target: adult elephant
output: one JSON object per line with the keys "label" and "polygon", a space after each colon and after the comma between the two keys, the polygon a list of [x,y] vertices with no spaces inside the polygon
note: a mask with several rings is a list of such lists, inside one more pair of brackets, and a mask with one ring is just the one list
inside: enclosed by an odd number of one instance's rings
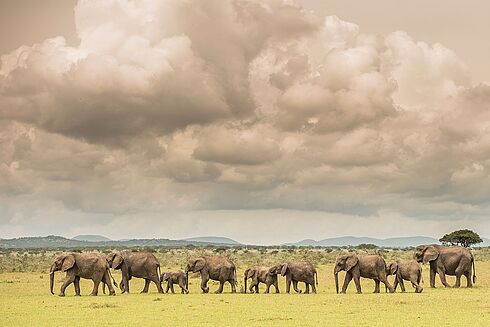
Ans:
{"label": "adult elephant", "polygon": [[305,293],[309,294],[309,287],[312,286],[312,292],[316,294],[315,277],[316,274],[316,285],[318,285],[318,275],[316,269],[312,263],[305,261],[300,261],[298,262],[291,262],[285,263],[272,267],[270,270],[271,273],[281,274],[281,276],[286,276],[286,293],[290,293],[291,282],[293,285],[293,287],[296,292],[301,293],[297,286],[297,282],[304,282],[306,288]]}
{"label": "adult elephant", "polygon": [[[74,283],[75,291],[76,296],[80,296],[80,278],[91,279],[94,284],[93,289],[90,295],[95,296],[98,294],[98,288],[101,281],[108,286],[110,295],[115,295],[115,291],[111,284],[111,279],[109,267],[105,259],[96,253],[68,253],[56,257],[52,263],[50,270],[50,288],[51,294],[54,294],[53,290],[54,282],[54,273],[57,271],[61,271],[66,272],[66,276],[60,291],[59,296],[65,296],[65,289],[72,283]],[[115,287],[117,285],[113,279]]]}
{"label": "adult elephant", "polygon": [[129,282],[133,277],[145,279],[145,285],[141,293],[147,293],[151,282],[155,284],[159,293],[163,293],[163,291],[160,280],[160,264],[156,257],[153,254],[145,252],[138,252],[123,251],[119,252],[113,252],[107,255],[106,259],[109,265],[114,269],[120,269],[122,274],[122,279],[120,285],[122,293],[129,292]]}
{"label": "adult elephant", "polygon": [[456,276],[456,282],[454,286],[456,288],[460,287],[461,281],[461,276],[464,275],[467,281],[467,287],[471,288],[472,284],[476,282],[476,276],[474,258],[471,252],[466,248],[458,246],[448,247],[433,244],[431,245],[420,245],[416,247],[414,258],[420,263],[430,263],[430,284],[431,288],[435,288],[435,277],[436,273],[439,274],[442,284],[446,287],[450,286],[446,280],[446,275]]}
{"label": "adult elephant", "polygon": [[233,262],[222,256],[202,256],[204,257],[191,258],[188,262],[185,270],[186,274],[186,279],[188,282],[188,273],[191,272],[197,273],[198,271],[201,275],[201,288],[204,293],[209,293],[209,287],[206,286],[209,279],[221,282],[216,293],[222,293],[225,282],[231,283],[232,293],[236,293],[236,268]]}
{"label": "adult elephant", "polygon": [[265,293],[269,293],[270,287],[274,285],[276,293],[280,293],[278,286],[278,280],[276,270],[272,267],[252,267],[245,270],[244,275],[244,280],[245,294],[247,291],[247,280],[250,279],[252,280],[249,290],[252,293],[259,293],[259,283],[263,283],[266,285],[266,289]]}
{"label": "adult elephant", "polygon": [[334,273],[336,292],[339,293],[338,274],[341,271],[346,271],[344,282],[341,293],[345,293],[350,282],[353,278],[358,294],[362,293],[360,281],[360,277],[373,279],[375,282],[375,288],[374,293],[380,293],[380,282],[384,283],[387,289],[392,293],[395,291],[387,280],[385,259],[378,255],[370,255],[358,256],[355,254],[346,254],[337,258],[334,269]]}

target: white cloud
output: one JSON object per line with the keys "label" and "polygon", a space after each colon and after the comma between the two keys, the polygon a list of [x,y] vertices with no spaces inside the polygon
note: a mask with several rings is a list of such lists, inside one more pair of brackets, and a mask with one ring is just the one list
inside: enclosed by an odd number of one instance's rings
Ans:
{"label": "white cloud", "polygon": [[[335,16],[323,18],[282,1],[82,1],[74,8],[80,45],[71,48],[58,36],[1,56],[0,77],[0,191],[1,227],[9,226],[9,233],[32,233],[45,219],[51,226],[40,230],[70,228],[64,219],[74,219],[78,228],[71,228],[70,233],[98,228],[109,231],[119,221],[132,222],[119,233],[128,232],[147,223],[161,224],[175,219],[174,235],[182,236],[201,210],[209,210],[205,216],[218,231],[202,226],[201,233],[226,234],[240,224],[231,218],[234,212],[257,220],[268,219],[291,238],[308,232],[309,227],[295,233],[288,230],[299,220],[299,212],[326,219],[321,232],[351,230],[340,234],[355,234],[355,222],[399,220],[408,226],[410,221],[431,220],[431,232],[441,228],[441,220],[478,222],[489,212],[488,191],[489,168],[490,86],[473,86],[465,66],[452,51],[439,44],[431,45],[416,41],[403,32],[395,32],[385,37],[363,34],[362,29]],[[222,226],[210,217],[226,209],[231,222]],[[295,213],[272,219],[282,208]],[[333,226],[335,219],[351,222]]]}

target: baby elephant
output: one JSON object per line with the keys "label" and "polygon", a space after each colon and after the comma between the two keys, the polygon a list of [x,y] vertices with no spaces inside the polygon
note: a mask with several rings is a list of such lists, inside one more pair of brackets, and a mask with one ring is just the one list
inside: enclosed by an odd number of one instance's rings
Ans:
{"label": "baby elephant", "polygon": [[415,289],[415,293],[422,293],[423,289],[420,284],[422,277],[422,268],[419,263],[415,260],[410,260],[406,261],[399,261],[390,263],[387,267],[387,275],[396,275],[393,286],[395,290],[399,282],[402,292],[405,292],[405,288],[403,280],[410,281]]}
{"label": "baby elephant", "polygon": [[279,293],[277,273],[275,272],[273,267],[254,267],[247,269],[244,273],[244,280],[245,288],[244,292],[247,293],[247,279],[253,279],[248,290],[252,293],[259,293],[259,283],[263,283],[266,285],[266,289],[265,293],[269,293],[269,288],[270,290],[271,285],[274,285],[276,293]]}
{"label": "baby elephant", "polygon": [[169,288],[173,294],[174,292],[174,284],[178,284],[180,286],[182,294],[186,293],[187,294],[189,293],[188,288],[188,283],[185,272],[180,271],[176,271],[178,272],[164,272],[161,276],[160,281],[161,283],[166,282],[167,282],[166,292],[167,294],[169,290]]}

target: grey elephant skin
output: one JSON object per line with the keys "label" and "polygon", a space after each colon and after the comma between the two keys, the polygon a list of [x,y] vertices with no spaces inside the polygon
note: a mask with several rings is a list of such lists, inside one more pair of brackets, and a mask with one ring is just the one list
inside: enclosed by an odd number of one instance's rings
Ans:
{"label": "grey elephant skin", "polygon": [[416,293],[422,293],[423,289],[420,284],[422,279],[422,268],[420,264],[415,260],[407,260],[401,261],[391,262],[387,267],[387,275],[395,275],[395,278],[393,286],[395,291],[399,283],[402,292],[405,292],[404,280],[410,281],[415,290]]}
{"label": "grey elephant skin", "polygon": [[247,291],[247,280],[251,279],[249,290],[252,293],[259,293],[259,283],[263,283],[266,285],[266,289],[265,293],[269,293],[270,287],[274,285],[276,293],[280,293],[278,285],[278,281],[276,269],[273,267],[252,267],[245,270],[244,275],[244,282],[245,294]]}
{"label": "grey elephant skin", "polygon": [[[98,287],[101,282],[108,286],[110,295],[115,295],[115,291],[111,284],[111,279],[109,267],[105,259],[98,254],[94,253],[71,253],[61,255],[55,258],[50,269],[50,290],[52,294],[54,294],[53,290],[54,282],[54,273],[57,271],[61,271],[66,272],[66,276],[60,291],[59,296],[65,296],[65,289],[73,282],[75,289],[75,294],[80,297],[80,278],[91,279],[94,284],[93,289],[90,295],[95,296],[98,294]],[[113,279],[113,281],[115,286],[117,285]]]}
{"label": "grey elephant skin", "polygon": [[458,246],[449,247],[432,244],[433,245],[420,245],[416,247],[414,257],[419,263],[430,263],[430,287],[435,289],[435,277],[436,273],[439,274],[441,282],[445,287],[450,287],[446,280],[446,275],[456,276],[456,282],[454,287],[458,288],[461,284],[461,276],[465,275],[467,282],[467,287],[471,288],[474,282],[476,284],[476,276],[474,258],[471,252],[466,248]]}
{"label": "grey elephant skin", "polygon": [[[272,267],[270,271],[274,273],[279,274],[286,277],[286,293],[290,293],[291,282],[293,285],[293,287],[296,292],[301,293],[301,290],[298,289],[298,282],[304,282],[306,288],[305,293],[309,293],[310,285],[312,289],[312,293],[316,293],[316,285],[318,285],[318,276],[317,271],[315,267],[312,263],[305,261],[300,261],[298,262],[291,262],[285,263]],[[316,284],[315,281],[315,275],[316,277]]]}
{"label": "grey elephant skin", "polygon": [[155,284],[159,293],[164,293],[160,281],[160,264],[156,257],[152,254],[147,252],[138,252],[122,251],[120,252],[113,252],[107,255],[106,259],[111,268],[116,269],[120,269],[122,274],[122,279],[120,285],[121,291],[124,293],[130,291],[129,282],[133,277],[145,279],[145,284],[141,293],[147,293],[151,282]]}
{"label": "grey elephant skin", "polygon": [[228,281],[231,285],[232,293],[236,293],[236,269],[235,264],[225,257],[221,256],[202,256],[204,257],[191,258],[188,262],[185,270],[187,279],[188,281],[188,272],[201,273],[201,288],[204,293],[209,293],[209,287],[206,286],[209,279],[221,282],[216,293],[222,293],[224,285]]}
{"label": "grey elephant skin", "polygon": [[173,294],[174,292],[174,284],[178,284],[181,289],[181,293],[185,293],[188,294],[189,292],[187,286],[188,285],[187,276],[183,271],[179,271],[175,272],[165,272],[161,274],[161,280],[160,278],[161,283],[167,282],[167,286],[165,292],[168,293],[170,289]]}
{"label": "grey elephant skin", "polygon": [[375,293],[380,293],[380,282],[384,283],[387,289],[392,293],[395,291],[387,280],[385,259],[378,255],[368,255],[360,256],[353,254],[347,254],[337,258],[334,269],[334,275],[336,291],[339,294],[338,275],[339,271],[346,271],[344,282],[341,293],[345,294],[351,280],[354,280],[358,294],[362,293],[360,281],[360,277],[373,279],[375,282]]}

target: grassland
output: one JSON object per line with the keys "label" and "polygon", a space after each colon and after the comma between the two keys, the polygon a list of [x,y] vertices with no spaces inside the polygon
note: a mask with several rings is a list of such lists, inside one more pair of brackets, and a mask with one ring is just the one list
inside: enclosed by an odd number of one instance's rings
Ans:
{"label": "grassland", "polygon": [[[409,286],[409,293],[381,294],[372,294],[374,286],[372,281],[364,280],[362,295],[354,294],[355,287],[351,284],[346,295],[335,294],[332,272],[334,258],[341,252],[312,249],[298,250],[226,250],[223,254],[231,257],[238,263],[239,289],[243,288],[242,273],[246,267],[263,261],[267,264],[289,258],[297,259],[304,258],[318,263],[319,273],[319,294],[230,294],[229,286],[225,288],[225,294],[200,294],[198,275],[190,277],[190,294],[158,294],[152,285],[150,294],[137,294],[143,286],[142,280],[131,281],[132,293],[110,297],[105,295],[74,297],[73,285],[68,288],[66,298],[60,298],[49,293],[49,279],[47,273],[47,266],[54,253],[4,253],[0,255],[0,326],[94,326],[98,325],[187,326],[321,326],[490,326],[490,268],[489,249],[475,252],[478,281],[474,288],[446,289],[439,287],[431,290],[428,286],[428,266],[424,267],[425,288],[423,294],[415,294]],[[162,263],[164,269],[180,269],[188,256],[196,255],[204,250],[175,250],[156,252]],[[383,255],[388,261],[396,257],[408,258],[412,253],[401,251],[383,251]],[[91,281],[81,281],[82,294],[88,294],[91,289]],[[59,289],[63,275],[57,272],[55,288]],[[217,288],[217,283],[210,283],[211,291]],[[284,281],[281,277],[280,288],[284,291]],[[121,277],[117,271],[114,276],[118,281]]]}

